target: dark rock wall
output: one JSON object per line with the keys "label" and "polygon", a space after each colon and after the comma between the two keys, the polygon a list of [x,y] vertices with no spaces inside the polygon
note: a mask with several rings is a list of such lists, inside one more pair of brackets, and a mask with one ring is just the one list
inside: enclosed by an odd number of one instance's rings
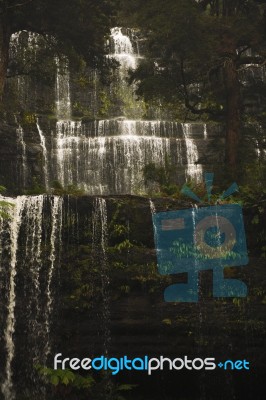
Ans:
{"label": "dark rock wall", "polygon": [[[251,223],[255,210],[250,209],[244,210],[250,261],[246,267],[226,269],[225,277],[242,279],[248,285],[248,297],[243,299],[232,298],[214,299],[212,295],[211,271],[200,273],[200,303],[166,303],[163,299],[163,291],[171,283],[185,281],[185,275],[162,276],[158,274],[156,263],[149,199],[134,197],[106,197],[108,214],[108,273],[110,281],[108,288],[108,318],[104,315],[103,300],[101,293],[101,261],[92,255],[92,235],[90,215],[93,210],[92,199],[87,197],[76,199],[70,198],[67,207],[71,211],[73,224],[65,226],[64,249],[60,274],[60,288],[58,294],[58,326],[55,336],[56,350],[71,356],[96,356],[104,353],[103,338],[108,333],[107,347],[109,356],[119,357],[125,355],[132,357],[148,355],[156,357],[161,355],[172,358],[187,355],[191,357],[214,357],[218,360],[235,359],[248,359],[251,364],[251,371],[235,373],[216,371],[209,374],[200,373],[158,372],[149,378],[141,373],[124,373],[115,379],[140,384],[139,392],[147,398],[161,398],[168,394],[171,400],[176,390],[186,398],[194,398],[205,392],[207,399],[212,399],[215,390],[215,399],[224,399],[225,392],[229,398],[262,399],[262,376],[265,371],[265,294],[266,282],[264,276],[265,260],[259,254]],[[186,208],[191,204],[170,199],[154,199],[157,211]],[[262,223],[258,231],[264,228]]]}

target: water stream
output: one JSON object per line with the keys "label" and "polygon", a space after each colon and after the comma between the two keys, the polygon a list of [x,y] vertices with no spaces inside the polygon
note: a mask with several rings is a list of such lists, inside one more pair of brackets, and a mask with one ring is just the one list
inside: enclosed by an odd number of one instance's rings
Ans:
{"label": "water stream", "polygon": [[40,139],[40,143],[42,148],[43,158],[43,172],[45,185],[45,189],[48,190],[49,188],[49,184],[48,165],[48,155],[47,151],[45,135],[43,133],[40,126],[37,118],[36,124]]}
{"label": "water stream", "polygon": [[19,167],[18,166],[19,173],[21,176],[20,180],[22,184],[22,188],[26,186],[27,174],[27,161],[26,144],[24,140],[24,133],[23,129],[19,123],[17,130],[16,128],[17,136],[17,141],[18,151],[21,155],[21,171]]}
{"label": "water stream", "polygon": [[[1,249],[0,286],[4,288],[1,292],[1,303],[5,306],[7,311],[3,314],[4,334],[3,341],[5,350],[3,354],[4,371],[2,377],[1,390],[5,400],[15,400],[18,387],[22,391],[27,384],[36,382],[35,366],[40,363],[44,366],[51,351],[52,340],[50,335],[53,317],[54,286],[55,270],[59,266],[62,220],[62,198],[40,196],[19,196],[15,198],[1,197],[1,201],[8,202],[10,205],[8,209],[9,217],[0,217],[0,245]],[[14,364],[19,365],[25,376],[21,382],[16,369],[14,371]],[[41,398],[43,388],[39,384],[36,393]]]}
{"label": "water stream", "polygon": [[[133,119],[129,119],[125,116],[109,119],[98,120],[85,123],[70,120],[71,114],[69,75],[66,62],[63,75],[58,69],[56,86],[57,98],[56,102],[58,119],[54,141],[53,166],[53,180],[58,180],[63,187],[74,185],[82,188],[86,193],[96,195],[119,194],[142,194],[146,192],[143,176],[143,170],[145,166],[152,163],[161,167],[166,167],[169,163],[176,166],[177,181],[182,181],[184,173],[185,164],[187,163],[186,175],[191,179],[200,180],[202,168],[196,164],[198,157],[198,153],[196,143],[191,134],[192,130],[190,124],[183,124],[183,129],[180,123],[172,121]],[[134,36],[131,30],[126,30],[118,27],[112,29],[109,41],[110,56],[120,63],[117,80],[115,84],[120,93],[125,91],[125,97],[131,96],[133,105],[136,110],[140,103],[135,99],[134,87],[129,87],[126,81],[128,70],[136,68],[140,57],[139,52],[138,40],[130,39]],[[202,140],[206,135],[206,128],[202,129]],[[126,114],[126,108],[123,112]]]}

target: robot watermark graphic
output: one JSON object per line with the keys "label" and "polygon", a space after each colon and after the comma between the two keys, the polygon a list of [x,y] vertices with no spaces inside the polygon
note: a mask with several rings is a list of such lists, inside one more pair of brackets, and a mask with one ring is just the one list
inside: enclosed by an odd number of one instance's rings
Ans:
{"label": "robot watermark graphic", "polygon": [[[158,268],[161,275],[187,273],[187,283],[174,284],[166,288],[164,294],[165,302],[197,302],[199,297],[198,290],[198,280],[199,270],[213,270],[213,297],[247,297],[247,287],[243,282],[237,279],[224,279],[224,268],[242,266],[248,263],[246,240],[241,206],[237,204],[219,204],[214,205],[196,207],[174,211],[153,213],[153,221],[154,233],[157,255]],[[205,173],[205,179],[207,194],[210,202],[214,173]],[[219,197],[221,201],[239,189],[235,183]],[[199,202],[203,202],[185,185],[181,192]]]}

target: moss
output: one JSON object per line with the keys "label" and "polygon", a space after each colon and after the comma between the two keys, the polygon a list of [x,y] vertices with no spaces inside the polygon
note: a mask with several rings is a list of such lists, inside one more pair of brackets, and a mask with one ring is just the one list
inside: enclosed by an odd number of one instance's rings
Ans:
{"label": "moss", "polygon": [[105,91],[100,91],[100,93],[99,93],[101,105],[99,110],[99,114],[101,117],[105,117],[109,115],[111,105],[111,101],[108,95]]}

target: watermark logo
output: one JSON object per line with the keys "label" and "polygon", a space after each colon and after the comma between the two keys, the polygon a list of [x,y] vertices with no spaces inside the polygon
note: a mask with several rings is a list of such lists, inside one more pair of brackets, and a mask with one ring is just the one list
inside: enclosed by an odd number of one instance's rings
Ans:
{"label": "watermark logo", "polygon": [[229,360],[217,362],[214,357],[198,358],[192,358],[186,355],[185,356],[172,359],[163,356],[155,357],[150,357],[147,355],[140,357],[136,357],[132,359],[126,355],[118,358],[114,357],[109,358],[102,355],[94,358],[77,358],[63,357],[63,353],[57,353],[54,357],[54,370],[60,369],[65,370],[65,369],[90,371],[111,371],[112,375],[116,375],[122,371],[146,371],[150,376],[154,371],[161,370],[178,371],[182,370],[197,371],[202,370],[211,371],[216,369],[217,367],[224,370],[250,370],[250,363],[246,359],[242,360]]}
{"label": "watermark logo", "polygon": [[[187,273],[187,283],[180,283],[172,285],[166,288],[164,294],[165,302],[198,302],[198,272],[204,270],[213,270],[213,297],[247,297],[247,287],[242,281],[235,279],[224,279],[224,268],[242,266],[248,264],[248,258],[242,210],[240,204],[218,204],[239,189],[235,183],[224,192],[215,205],[195,207],[181,210],[157,213],[153,214],[153,222],[159,272],[163,275],[172,274]],[[208,198],[210,202],[214,173],[205,173],[205,181]],[[181,191],[201,204],[202,200],[185,185]]]}

